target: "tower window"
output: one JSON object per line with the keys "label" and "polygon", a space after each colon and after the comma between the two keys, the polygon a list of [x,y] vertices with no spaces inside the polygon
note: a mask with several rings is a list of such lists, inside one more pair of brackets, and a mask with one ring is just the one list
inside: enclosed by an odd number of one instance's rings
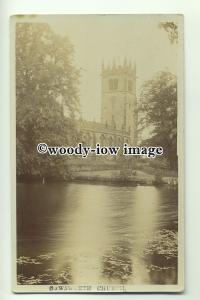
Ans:
{"label": "tower window", "polygon": [[110,79],[109,82],[109,89],[112,90],[117,90],[118,88],[118,79]]}
{"label": "tower window", "polygon": [[118,79],[115,79],[113,80],[114,90],[116,90],[118,89]]}
{"label": "tower window", "polygon": [[128,91],[132,91],[133,88],[132,81],[129,80],[128,83]]}
{"label": "tower window", "polygon": [[110,79],[109,82],[109,89],[112,90],[113,90],[113,79]]}

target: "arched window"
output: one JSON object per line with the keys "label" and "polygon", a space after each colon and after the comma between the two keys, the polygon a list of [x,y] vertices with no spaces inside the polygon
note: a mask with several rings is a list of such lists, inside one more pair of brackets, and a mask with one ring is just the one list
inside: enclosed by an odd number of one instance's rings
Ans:
{"label": "arched window", "polygon": [[112,90],[117,90],[118,88],[118,79],[114,78],[115,79],[110,79],[109,82],[109,89]]}
{"label": "arched window", "polygon": [[128,91],[132,91],[133,87],[132,81],[130,79],[128,82]]}
{"label": "arched window", "polygon": [[114,79],[113,82],[114,90],[117,90],[118,88],[118,79]]}
{"label": "arched window", "polygon": [[113,90],[113,79],[110,79],[109,82],[109,89],[112,90]]}

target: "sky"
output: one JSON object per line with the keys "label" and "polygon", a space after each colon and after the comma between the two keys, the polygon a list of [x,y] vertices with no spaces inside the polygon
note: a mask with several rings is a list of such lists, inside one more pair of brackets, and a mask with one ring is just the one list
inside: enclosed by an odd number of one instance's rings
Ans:
{"label": "sky", "polygon": [[37,16],[34,21],[48,23],[55,32],[59,34],[68,36],[75,49],[74,62],[77,67],[81,69],[80,97],[81,109],[83,119],[100,121],[101,93],[101,67],[103,60],[106,65],[115,59],[117,64],[121,63],[126,59],[136,63],[137,71],[137,94],[139,95],[140,89],[143,82],[152,78],[157,71],[163,70],[167,70],[177,75],[178,59],[178,47],[177,43],[171,44],[165,31],[158,26],[159,22],[171,20],[172,16],[162,15],[84,15],[68,15],[50,16]]}

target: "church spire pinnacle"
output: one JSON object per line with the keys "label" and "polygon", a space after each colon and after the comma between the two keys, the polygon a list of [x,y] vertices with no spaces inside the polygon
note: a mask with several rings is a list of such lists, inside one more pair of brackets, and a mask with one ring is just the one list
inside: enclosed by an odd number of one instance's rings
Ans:
{"label": "church spire pinnacle", "polygon": [[116,61],[114,57],[113,60],[112,69],[115,70],[116,68]]}
{"label": "church spire pinnacle", "polygon": [[104,71],[105,70],[104,59],[102,62],[102,71]]}
{"label": "church spire pinnacle", "polygon": [[124,63],[124,67],[127,67],[127,58],[125,56]]}

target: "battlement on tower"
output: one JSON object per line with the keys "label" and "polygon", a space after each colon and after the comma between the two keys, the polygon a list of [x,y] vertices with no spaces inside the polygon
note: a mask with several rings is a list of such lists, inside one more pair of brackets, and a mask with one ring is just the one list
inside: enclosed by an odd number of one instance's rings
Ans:
{"label": "battlement on tower", "polygon": [[133,76],[136,74],[136,64],[131,62],[131,60],[127,61],[127,59],[124,59],[124,61],[122,64],[118,63],[118,65],[115,60],[115,58],[112,63],[105,64],[103,61],[102,66],[102,76],[108,75],[110,76],[118,74],[125,74],[123,73],[129,74]]}

